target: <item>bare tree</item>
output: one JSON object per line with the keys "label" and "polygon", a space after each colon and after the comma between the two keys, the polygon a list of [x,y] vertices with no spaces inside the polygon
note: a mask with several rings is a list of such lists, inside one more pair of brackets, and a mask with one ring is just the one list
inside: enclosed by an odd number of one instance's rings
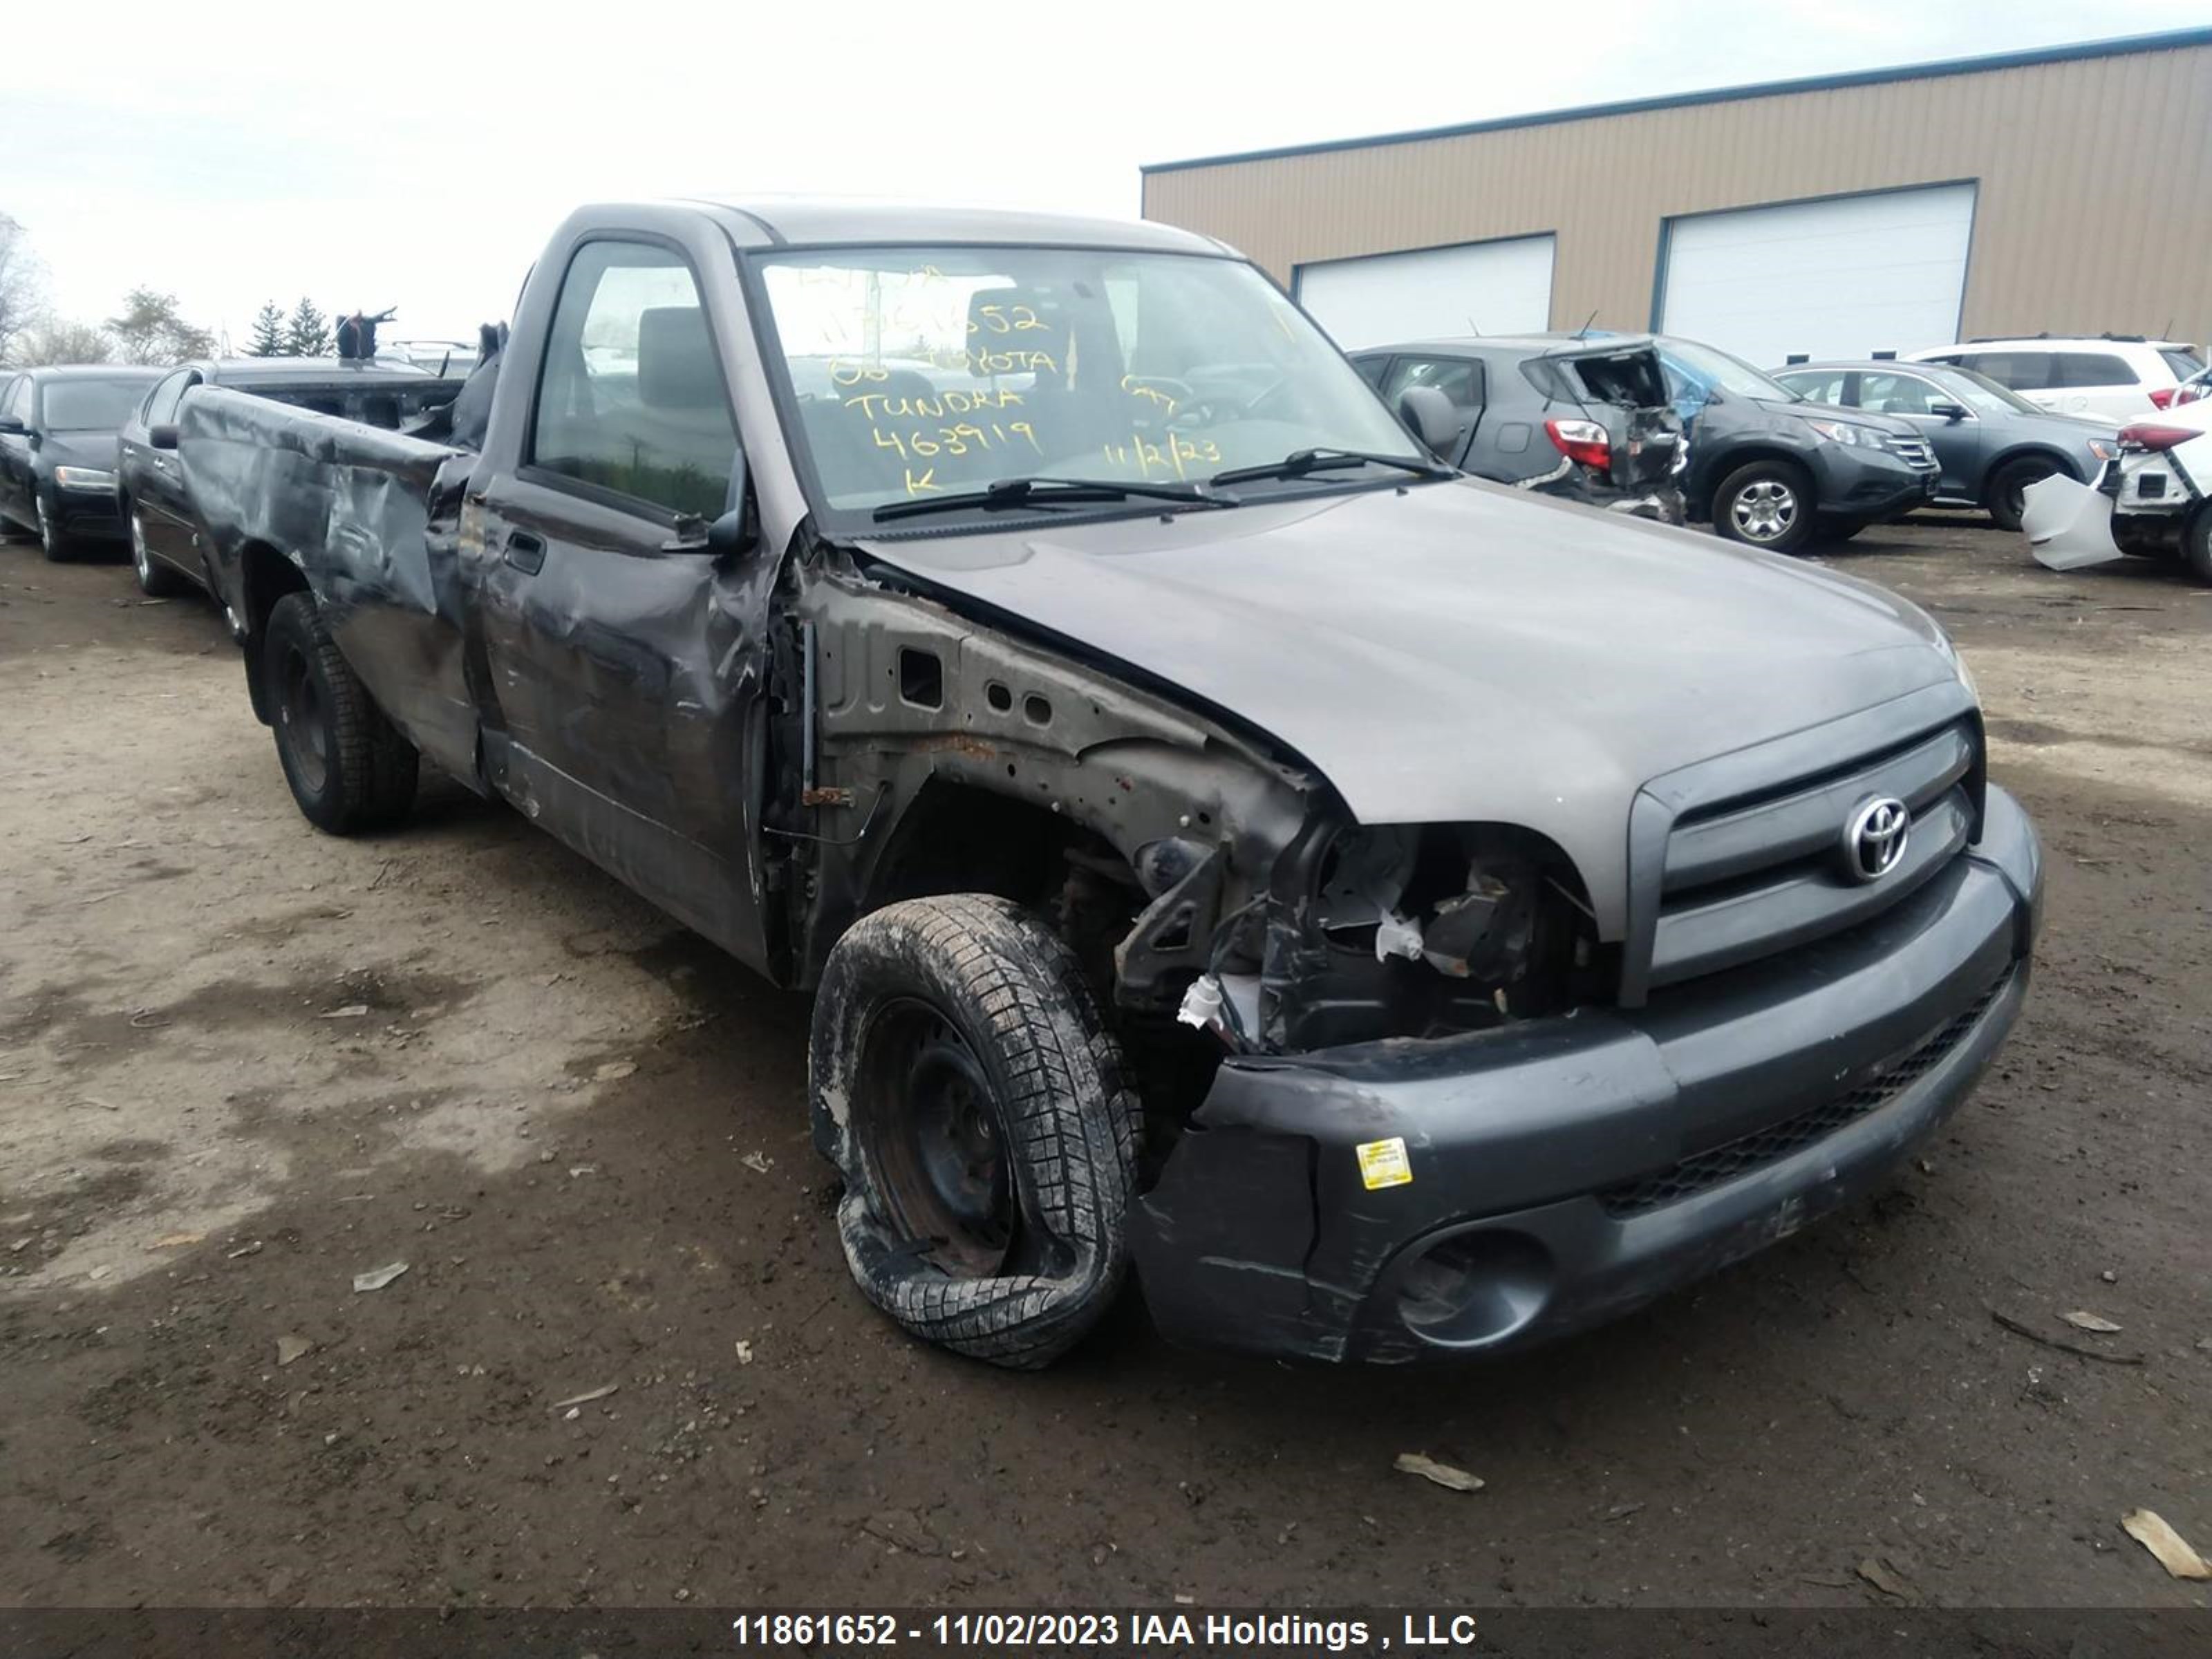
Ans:
{"label": "bare tree", "polygon": [[115,342],[99,326],[52,319],[27,329],[19,337],[13,360],[23,368],[57,364],[108,362],[115,359]]}
{"label": "bare tree", "polygon": [[9,361],[21,336],[45,316],[45,269],[30,248],[25,229],[9,216],[0,212],[0,362]]}
{"label": "bare tree", "polygon": [[139,287],[127,295],[123,313],[106,324],[118,343],[122,361],[135,364],[165,366],[209,356],[213,352],[213,340],[208,331],[185,322],[179,314],[175,295]]}

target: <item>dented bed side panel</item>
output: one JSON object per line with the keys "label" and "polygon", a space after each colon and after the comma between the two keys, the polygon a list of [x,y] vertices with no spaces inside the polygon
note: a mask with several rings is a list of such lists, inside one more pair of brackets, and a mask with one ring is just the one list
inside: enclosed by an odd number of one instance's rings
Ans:
{"label": "dented bed side panel", "polygon": [[433,526],[432,505],[441,472],[468,462],[464,452],[216,387],[196,389],[180,411],[179,455],[188,500],[203,526],[202,542],[215,591],[240,635],[257,629],[270,595],[254,592],[258,561],[273,554],[296,568],[324,611],[339,647],[393,722],[430,758],[468,781],[475,778],[476,713],[464,668],[465,613],[451,525]]}

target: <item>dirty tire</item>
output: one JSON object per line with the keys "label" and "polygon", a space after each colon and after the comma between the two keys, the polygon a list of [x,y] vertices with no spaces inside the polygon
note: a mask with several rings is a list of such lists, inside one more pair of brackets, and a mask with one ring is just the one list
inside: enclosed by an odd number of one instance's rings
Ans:
{"label": "dirty tire", "polygon": [[2021,530],[2024,507],[2024,492],[2029,486],[2062,472],[2063,469],[2056,463],[2045,458],[2024,457],[2005,463],[1992,474],[1985,489],[1985,506],[1997,528],[2013,532]]}
{"label": "dirty tire", "polygon": [[2212,506],[2200,503],[2182,533],[2181,551],[2188,569],[2198,582],[2212,586]]}
{"label": "dirty tire", "polygon": [[[897,902],[857,922],[831,951],[817,997],[811,1039],[811,1091],[816,1139],[846,1178],[837,1224],[851,1273],[870,1301],[911,1334],[970,1357],[1011,1368],[1040,1368],[1062,1354],[1106,1312],[1124,1279],[1141,1111],[1121,1054],[1071,952],[1035,915],[996,896],[960,895]],[[914,1162],[898,1150],[927,1115],[922,1068],[900,1071],[892,1034],[916,1012],[974,1063],[996,1124],[1010,1235],[1000,1257],[915,1224]]]}
{"label": "dirty tire", "polygon": [[382,714],[336,647],[312,595],[294,592],[277,601],[264,630],[260,664],[264,690],[286,780],[304,817],[326,832],[344,836],[388,827],[404,817],[413,803],[419,771],[418,753]]}
{"label": "dirty tire", "polygon": [[134,504],[125,502],[125,510],[131,544],[134,574],[142,592],[151,598],[173,598],[189,591],[189,584],[169,567],[152,557],[144,532],[143,516]]}
{"label": "dirty tire", "polygon": [[70,559],[75,550],[41,500],[36,506],[36,529],[44,559],[50,563],[65,562]]}
{"label": "dirty tire", "polygon": [[1727,476],[1716,490],[1711,516],[1716,532],[1726,538],[1771,551],[1793,552],[1802,546],[1814,532],[1815,502],[1811,481],[1802,468],[1786,461],[1767,459],[1751,462]]}

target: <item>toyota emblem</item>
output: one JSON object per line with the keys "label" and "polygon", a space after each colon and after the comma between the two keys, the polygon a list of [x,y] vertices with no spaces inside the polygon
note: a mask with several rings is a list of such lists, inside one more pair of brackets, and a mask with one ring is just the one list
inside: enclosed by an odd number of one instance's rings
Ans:
{"label": "toyota emblem", "polygon": [[1892,796],[1869,799],[1856,808],[1847,821],[1842,838],[1844,865],[1853,880],[1871,884],[1890,872],[1901,861],[1906,848],[1910,820],[1905,804]]}

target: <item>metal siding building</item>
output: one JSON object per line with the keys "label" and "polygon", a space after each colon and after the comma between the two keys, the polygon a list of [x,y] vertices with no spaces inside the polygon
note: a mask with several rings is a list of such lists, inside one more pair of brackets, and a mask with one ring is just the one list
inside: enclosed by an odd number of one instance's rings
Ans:
{"label": "metal siding building", "polygon": [[[1705,223],[1725,210],[1855,198],[1869,235],[1834,239],[1838,249],[1893,240],[1875,194],[1949,185],[1917,199],[1929,248],[1918,307],[1898,309],[1895,329],[1927,331],[1929,318],[1956,311],[1955,337],[2024,333],[2165,332],[2203,343],[2212,325],[2212,28],[1603,106],[1417,132],[1152,166],[1143,170],[1144,215],[1222,238],[1264,265],[1328,322],[1314,269],[1328,262],[1451,248],[1461,271],[1485,257],[1468,245],[1506,243],[1516,271],[1503,310],[1526,309],[1533,237],[1553,237],[1547,325],[1657,326],[1671,308],[1725,317],[1725,295],[1668,292],[1692,267],[1712,272],[1761,242],[1759,216]],[[1414,265],[1402,260],[1369,274],[1346,264],[1327,269],[1330,290],[1367,286],[1370,314]],[[1806,215],[1772,218],[1776,257]],[[1875,339],[1852,349],[1909,349],[1943,339]],[[1477,323],[1486,332],[1537,324],[1522,317]],[[1785,291],[1796,282],[1778,265],[1770,287]],[[1763,333],[1779,341],[1791,325],[1777,319]]]}

